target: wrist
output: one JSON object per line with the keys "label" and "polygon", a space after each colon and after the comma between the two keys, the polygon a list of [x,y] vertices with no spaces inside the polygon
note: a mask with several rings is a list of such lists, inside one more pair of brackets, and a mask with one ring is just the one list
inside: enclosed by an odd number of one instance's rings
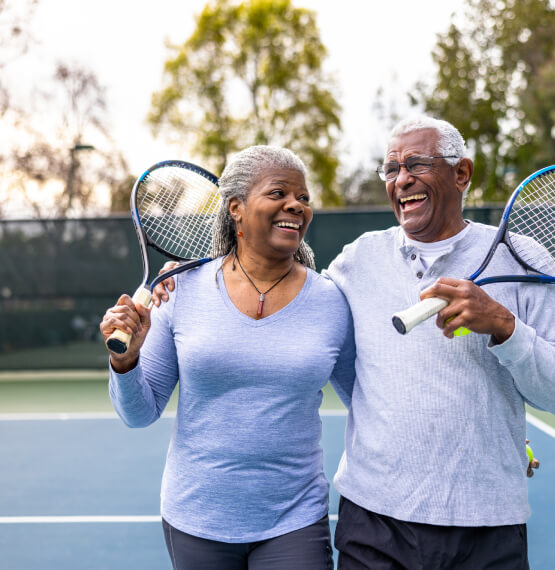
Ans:
{"label": "wrist", "polygon": [[502,318],[499,326],[496,331],[491,334],[492,340],[495,344],[502,344],[511,337],[514,331],[515,327],[515,319],[514,314],[510,313],[507,317]]}
{"label": "wrist", "polygon": [[125,357],[121,358],[115,357],[112,353],[110,356],[110,363],[112,368],[116,373],[120,374],[124,374],[130,371],[135,368],[138,362],[138,355],[130,357],[126,355]]}

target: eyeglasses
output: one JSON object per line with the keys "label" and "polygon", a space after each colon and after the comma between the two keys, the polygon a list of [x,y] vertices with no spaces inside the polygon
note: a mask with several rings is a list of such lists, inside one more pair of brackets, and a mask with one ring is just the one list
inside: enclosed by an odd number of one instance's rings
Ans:
{"label": "eyeglasses", "polygon": [[387,162],[379,166],[376,170],[380,178],[384,181],[392,181],[396,179],[399,174],[401,166],[405,166],[408,172],[413,175],[421,175],[426,173],[431,170],[434,159],[459,158],[461,157],[450,155],[448,156],[412,156],[406,159],[405,163],[395,162]]}

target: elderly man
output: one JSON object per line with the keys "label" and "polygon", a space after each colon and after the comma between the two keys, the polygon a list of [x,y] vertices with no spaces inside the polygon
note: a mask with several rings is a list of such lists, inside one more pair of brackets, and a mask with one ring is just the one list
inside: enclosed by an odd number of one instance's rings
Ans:
{"label": "elderly man", "polygon": [[[400,227],[366,233],[345,248],[325,272],[345,294],[354,316],[357,351],[357,376],[347,422],[346,447],[334,483],[342,497],[335,540],[339,555],[339,570],[374,569],[501,568],[505,570],[528,568],[526,526],[529,511],[526,482],[525,403],[555,412],[555,286],[531,284],[495,284],[480,288],[465,279],[483,258],[497,229],[462,218],[463,199],[474,169],[459,131],[449,123],[426,117],[400,122],[393,130],[380,172]],[[450,304],[436,316],[402,337],[391,324],[391,314],[430,296],[445,298]],[[502,246],[487,270],[491,275],[525,272]],[[455,338],[453,332],[463,325],[473,333]]]}

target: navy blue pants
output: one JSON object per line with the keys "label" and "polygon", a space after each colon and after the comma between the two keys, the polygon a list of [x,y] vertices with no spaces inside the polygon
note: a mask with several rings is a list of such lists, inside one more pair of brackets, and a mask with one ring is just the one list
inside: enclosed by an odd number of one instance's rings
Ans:
{"label": "navy blue pants", "polygon": [[166,543],[174,570],[333,570],[333,560],[328,515],[315,524],[271,539],[247,543],[228,543],[204,539],[181,532],[162,520]]}
{"label": "navy blue pants", "polygon": [[527,555],[527,533],[525,524],[489,527],[446,527],[401,521],[366,510],[342,497],[340,501],[339,514],[335,535],[335,546],[339,552],[338,570],[482,570],[529,570]]}

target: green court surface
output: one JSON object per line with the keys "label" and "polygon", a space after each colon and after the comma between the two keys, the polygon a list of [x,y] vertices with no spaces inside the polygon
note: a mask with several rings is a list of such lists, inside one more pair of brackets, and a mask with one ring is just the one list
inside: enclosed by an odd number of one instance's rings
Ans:
{"label": "green court surface", "polygon": [[[87,370],[65,370],[42,372],[37,371],[15,372],[0,372],[0,413],[50,413],[109,412],[113,411],[108,392],[108,371]],[[322,409],[341,409],[344,405],[328,383],[323,390],[324,394]],[[170,412],[176,410],[177,394],[173,394],[167,408]]]}
{"label": "green court surface", "polygon": [[40,371],[63,369],[74,370],[91,369],[100,370],[107,366],[108,358],[105,346],[101,341],[89,341],[73,342],[62,344],[10,351],[0,352],[0,371],[18,371],[22,369]]}
{"label": "green court surface", "polygon": [[[108,370],[62,370],[60,371],[26,371],[22,372],[8,371],[0,372],[0,413],[50,413],[109,412],[113,411],[108,392]],[[344,409],[344,406],[329,383],[323,388],[322,410]],[[527,413],[531,414],[549,426],[555,428],[555,415],[526,406]],[[167,411],[175,411],[177,403],[177,393],[174,393],[167,407]]]}

